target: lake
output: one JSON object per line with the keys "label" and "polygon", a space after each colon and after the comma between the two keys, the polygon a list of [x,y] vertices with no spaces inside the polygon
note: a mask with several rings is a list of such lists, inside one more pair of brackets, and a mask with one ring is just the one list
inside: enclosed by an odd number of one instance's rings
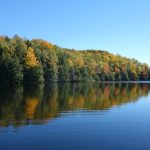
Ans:
{"label": "lake", "polygon": [[27,85],[23,87],[0,87],[0,150],[51,150],[118,150],[150,150],[150,83],[99,83],[95,84],[89,83],[60,83],[62,84],[42,85]]}

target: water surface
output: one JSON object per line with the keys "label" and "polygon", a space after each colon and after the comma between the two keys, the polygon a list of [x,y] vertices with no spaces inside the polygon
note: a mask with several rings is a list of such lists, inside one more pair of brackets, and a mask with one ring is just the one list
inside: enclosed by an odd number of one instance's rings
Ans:
{"label": "water surface", "polygon": [[47,86],[41,85],[36,85],[12,88],[0,87],[0,150],[29,150],[33,149],[38,150],[50,150],[48,149],[57,150],[85,150],[83,149],[110,150],[150,150],[150,145],[149,141],[150,137],[150,83],[104,83],[96,84],[77,83],[73,84],[55,84]]}

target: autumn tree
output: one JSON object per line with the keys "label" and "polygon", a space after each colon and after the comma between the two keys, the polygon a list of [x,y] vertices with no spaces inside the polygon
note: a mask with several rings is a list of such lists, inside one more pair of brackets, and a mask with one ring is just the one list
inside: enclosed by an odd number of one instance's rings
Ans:
{"label": "autumn tree", "polygon": [[43,70],[42,66],[40,66],[39,62],[38,62],[36,57],[34,53],[34,49],[30,47],[27,50],[25,58],[24,71],[24,81],[27,82],[43,82],[44,78],[43,80]]}

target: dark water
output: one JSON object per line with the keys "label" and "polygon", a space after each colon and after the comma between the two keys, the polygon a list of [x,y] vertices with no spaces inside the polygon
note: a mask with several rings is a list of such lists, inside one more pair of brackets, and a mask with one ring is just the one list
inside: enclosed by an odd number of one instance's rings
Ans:
{"label": "dark water", "polygon": [[150,84],[146,83],[124,83],[86,84],[81,84],[78,83],[74,84],[54,84],[50,86],[37,85],[14,88],[1,87],[0,92],[0,150],[75,150],[146,150],[150,150]]}

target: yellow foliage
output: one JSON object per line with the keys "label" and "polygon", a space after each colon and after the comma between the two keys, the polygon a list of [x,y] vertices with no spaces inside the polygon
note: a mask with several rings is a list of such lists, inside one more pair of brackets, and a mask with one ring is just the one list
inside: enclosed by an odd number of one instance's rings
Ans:
{"label": "yellow foliage", "polygon": [[35,110],[39,102],[39,99],[33,98],[28,98],[26,101],[26,115],[28,119],[33,119]]}
{"label": "yellow foliage", "polygon": [[79,68],[83,66],[84,65],[84,61],[82,57],[78,57],[77,59],[76,57],[76,64]]}
{"label": "yellow foliage", "polygon": [[71,67],[75,66],[74,65],[71,59],[67,59],[67,64]]}
{"label": "yellow foliage", "polygon": [[104,62],[109,62],[110,60],[109,56],[107,55],[103,55],[103,58]]}
{"label": "yellow foliage", "polygon": [[69,96],[68,98],[68,102],[69,106],[72,105],[72,104],[74,100],[73,96]]}
{"label": "yellow foliage", "polygon": [[35,67],[39,65],[39,62],[38,62],[34,53],[34,49],[30,47],[29,47],[26,54],[25,62],[26,68],[31,68]]}
{"label": "yellow foliage", "polygon": [[79,97],[77,103],[79,108],[83,108],[85,99],[82,95],[80,96]]}

